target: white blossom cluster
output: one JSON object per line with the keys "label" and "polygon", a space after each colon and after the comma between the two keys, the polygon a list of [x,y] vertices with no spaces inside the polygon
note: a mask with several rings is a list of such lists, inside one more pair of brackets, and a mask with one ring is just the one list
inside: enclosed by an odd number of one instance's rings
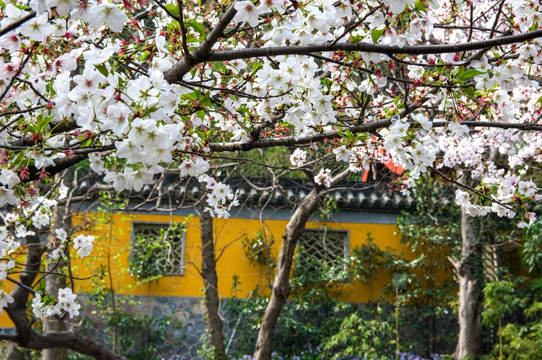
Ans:
{"label": "white blossom cluster", "polygon": [[206,198],[208,207],[204,210],[207,211],[213,216],[226,219],[229,218],[231,209],[239,204],[237,197],[237,192],[233,194],[231,187],[215,180],[214,178],[202,173],[198,179],[200,183],[205,184],[205,189],[210,190]]}
{"label": "white blossom cluster", "polygon": [[[503,170],[499,170],[493,176],[484,178],[483,183],[489,186],[493,185],[497,187],[496,194],[492,197],[492,201],[491,205],[478,205],[471,200],[471,194],[462,190],[456,190],[456,196],[455,200],[457,204],[465,208],[467,212],[470,216],[485,216],[492,211],[500,217],[514,218],[517,214],[509,205],[517,194],[537,200],[542,200],[542,195],[536,193],[539,190],[533,181],[521,181],[519,177],[509,173],[505,174]],[[535,213],[531,212],[525,212],[522,219],[518,224],[519,228],[529,227],[535,222],[537,218]]]}
{"label": "white blossom cluster", "polygon": [[[357,173],[370,170],[374,163],[393,164],[405,171],[401,176],[406,191],[429,169],[469,175],[480,186],[457,190],[456,200],[471,216],[496,215],[518,218],[520,228],[532,225],[537,216],[528,210],[529,202],[542,200],[533,168],[542,162],[542,132],[520,130],[523,125],[538,125],[542,112],[540,77],[542,70],[542,44],[540,38],[488,48],[482,45],[479,52],[402,54],[398,51],[369,52],[341,50],[348,45],[391,46],[398,50],[407,46],[424,47],[431,43],[457,44],[482,42],[511,34],[526,34],[542,25],[542,8],[539,3],[525,0],[506,1],[499,11],[492,1],[339,0],[291,0],[234,1],[232,23],[224,25],[223,35],[208,50],[216,59],[225,54],[228,61],[197,61],[177,79],[166,81],[168,70],[190,58],[185,50],[193,51],[207,39],[208,30],[220,24],[221,8],[203,8],[186,1],[184,14],[188,22],[188,44],[180,44],[176,20],[165,11],[126,1],[15,0],[2,3],[0,26],[2,30],[30,15],[29,19],[0,37],[0,84],[2,124],[0,131],[0,207],[10,206],[14,211],[4,216],[0,234],[0,279],[13,270],[11,257],[20,244],[18,240],[50,225],[52,209],[68,190],[64,185],[46,196],[40,179],[48,179],[51,168],[76,156],[88,156],[91,170],[117,191],[140,191],[170,172],[197,179],[206,192],[207,210],[213,216],[227,218],[238,203],[236,190],[221,182],[212,162],[214,148],[249,146],[263,137],[267,142],[286,137],[296,146],[310,146],[315,152],[297,147],[289,158],[291,166],[308,168],[315,163],[320,169],[313,181],[329,188],[333,174],[341,166]],[[93,236],[79,235],[72,239],[60,228],[48,248],[52,260],[65,255],[71,245],[81,257],[88,256],[93,247]],[[35,297],[36,317],[67,311],[73,317],[79,309],[71,290],[63,289],[56,304]],[[294,55],[294,48],[321,44],[325,50]],[[0,308],[11,302],[8,294],[0,292]],[[249,56],[257,48],[265,48],[271,55]],[[246,51],[247,56],[231,56],[237,51]],[[474,127],[473,122],[495,125]]]}
{"label": "white blossom cluster", "polygon": [[[64,257],[67,249],[68,243],[68,235],[64,229],[56,229],[55,232],[56,235],[49,245],[52,251],[49,255],[51,259],[56,260],[60,257]],[[91,235],[84,235],[80,234],[72,239],[73,247],[81,258],[88,256],[92,250],[95,237]]]}
{"label": "white blossom cluster", "polygon": [[56,300],[48,299],[48,301],[43,300],[39,293],[35,293],[34,298],[32,301],[32,309],[33,313],[37,318],[41,319],[52,316],[62,314],[62,312],[67,312],[71,318],[78,315],[81,305],[75,302],[77,295],[72,292],[71,288],[66,288],[62,289],[59,289],[57,298]]}
{"label": "white blossom cluster", "polygon": [[50,255],[50,259],[57,260],[60,256],[64,257],[64,252],[66,249],[67,238],[67,234],[65,230],[63,229],[56,229],[55,231],[55,235],[56,235],[53,241],[49,244],[50,246],[53,250]]}
{"label": "white blossom cluster", "polygon": [[307,154],[305,150],[299,149],[294,150],[294,151],[290,157],[290,161],[293,166],[298,167],[302,166],[305,163]]}
{"label": "white blossom cluster", "polygon": [[5,280],[8,275],[10,270],[14,268],[15,266],[15,262],[14,260],[10,260],[7,262],[3,262],[5,261],[0,262],[0,280]]}
{"label": "white blossom cluster", "polygon": [[[395,163],[410,171],[410,175],[412,179],[417,179],[422,173],[426,172],[428,167],[434,163],[436,156],[436,152],[431,147],[431,142],[427,140],[423,141],[422,135],[412,139],[407,131],[410,127],[410,123],[395,117],[388,131],[384,131],[384,146],[391,156]],[[421,125],[422,129],[428,131],[431,127],[431,122],[422,114],[416,114],[411,117],[415,124]]]}
{"label": "white blossom cluster", "polygon": [[329,169],[321,169],[318,173],[314,178],[315,183],[324,187],[329,188],[331,185],[332,178],[331,175],[331,170]]}
{"label": "white blossom cluster", "polygon": [[9,255],[16,251],[20,247],[20,242],[16,240],[16,237],[12,235],[6,226],[0,226],[0,258],[4,258]]}
{"label": "white blossom cluster", "polygon": [[91,235],[87,235],[87,236],[80,234],[73,239],[73,248],[77,250],[78,255],[82,258],[87,256],[91,253],[93,246],[93,242],[95,239],[95,237]]}

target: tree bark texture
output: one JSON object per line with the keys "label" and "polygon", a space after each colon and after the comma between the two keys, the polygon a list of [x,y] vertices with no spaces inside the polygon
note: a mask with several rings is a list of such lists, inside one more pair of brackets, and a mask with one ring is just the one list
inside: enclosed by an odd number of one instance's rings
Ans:
{"label": "tree bark texture", "polygon": [[[257,340],[255,351],[253,358],[255,360],[270,360],[272,352],[273,335],[277,320],[283,307],[287,301],[290,291],[290,284],[289,279],[293,262],[293,258],[297,244],[299,238],[303,232],[310,215],[314,213],[319,206],[323,198],[322,189],[318,188],[314,188],[301,202],[298,206],[286,227],[283,238],[279,254],[275,277],[272,286],[271,297],[264,313]],[[333,178],[332,185],[333,186],[347,178],[350,173],[349,171],[345,171]]]}
{"label": "tree bark texture", "polygon": [[201,237],[202,253],[201,274],[204,282],[205,300],[204,308],[206,319],[209,342],[216,352],[216,358],[221,359],[226,359],[223,334],[222,329],[222,322],[220,316],[220,305],[218,293],[218,282],[216,268],[216,261],[214,248],[213,229],[213,222],[210,213],[204,210],[207,204],[204,198],[200,206],[200,221]]}
{"label": "tree bark texture", "polygon": [[[55,241],[56,237],[55,229],[63,229],[70,235],[71,221],[71,207],[68,201],[63,205],[57,205],[52,210],[48,239],[48,243]],[[51,274],[45,278],[45,285],[46,291],[50,294],[58,294],[58,289],[66,287],[66,277],[61,275]],[[56,316],[43,319],[43,332],[46,333],[57,331],[66,331],[66,325],[61,317]],[[42,350],[42,360],[68,360],[68,352],[66,348],[51,348]],[[46,264],[46,272],[57,273],[64,273],[67,262],[64,258],[60,257],[58,261],[53,261]],[[63,177],[70,190],[73,179],[73,167],[66,171],[64,177],[57,173],[55,176],[55,182],[60,183]]]}
{"label": "tree bark texture", "polygon": [[482,342],[482,329],[481,325],[482,305],[482,282],[480,269],[481,249],[475,235],[475,231],[472,225],[472,220],[467,214],[463,207],[461,211],[462,249],[461,260],[458,266],[459,284],[459,326],[460,328],[456,350],[454,354],[454,358],[461,359],[468,357],[476,358],[480,354]]}

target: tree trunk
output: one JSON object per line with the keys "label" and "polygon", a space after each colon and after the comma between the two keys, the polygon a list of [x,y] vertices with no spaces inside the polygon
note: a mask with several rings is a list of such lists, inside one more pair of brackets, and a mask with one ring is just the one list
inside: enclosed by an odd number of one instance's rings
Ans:
{"label": "tree trunk", "polygon": [[[323,196],[320,188],[315,188],[300,203],[287,225],[284,233],[278,260],[275,277],[272,286],[271,297],[264,313],[257,340],[255,352],[253,358],[255,360],[270,360],[272,352],[273,335],[277,320],[282,309],[288,298],[290,290],[289,278],[298,238],[300,237],[310,216],[318,208]],[[347,169],[335,177],[332,182],[331,186],[334,186],[348,177],[350,173]]]}
{"label": "tree trunk", "polygon": [[[49,261],[46,266],[46,271],[51,273],[45,279],[45,284],[46,292],[55,296],[58,294],[59,289],[66,287],[66,277],[61,274],[65,274],[65,269],[68,264],[65,258],[60,257],[57,261]],[[64,229],[69,236],[71,225],[71,207],[68,200],[64,205],[58,205],[53,208],[50,223],[48,239],[48,243],[54,242],[56,238],[55,230],[60,229]],[[43,320],[43,332],[46,333],[62,331],[66,331],[66,325],[62,319],[57,315],[52,317],[48,317]],[[66,348],[51,348],[42,350],[42,360],[68,360],[68,352]],[[65,183],[71,191],[73,179],[73,168],[69,168],[62,177],[60,173],[55,175],[55,182],[60,183],[63,178]]]}
{"label": "tree trunk", "polygon": [[[45,279],[45,287],[47,292],[56,296],[60,288],[66,288],[66,279],[60,275],[49,274]],[[43,331],[45,334],[53,332],[66,331],[66,325],[62,319],[58,316],[53,316],[51,317],[46,317],[43,321]],[[42,350],[42,360],[68,360],[68,352],[66,348],[51,348]],[[66,265],[66,261],[59,259],[59,261],[49,262],[46,267],[47,271],[61,272]],[[55,229],[51,227],[51,231]],[[54,236],[54,234],[50,234],[50,236]]]}
{"label": "tree trunk", "polygon": [[461,260],[458,265],[459,285],[459,326],[460,328],[456,350],[454,354],[454,359],[463,359],[468,356],[475,358],[480,354],[482,341],[481,314],[482,316],[482,281],[479,267],[481,255],[481,249],[475,236],[471,218],[467,214],[463,207],[461,211],[462,231],[462,249]]}
{"label": "tree trunk", "polygon": [[218,283],[216,269],[216,261],[214,249],[213,232],[213,222],[209,212],[204,210],[208,203],[203,199],[200,206],[200,225],[201,233],[202,255],[201,273],[204,284],[205,298],[204,309],[205,313],[210,346],[214,349],[216,358],[219,359],[226,359],[224,344],[224,339],[222,329],[222,323],[219,312],[220,308],[218,292]]}

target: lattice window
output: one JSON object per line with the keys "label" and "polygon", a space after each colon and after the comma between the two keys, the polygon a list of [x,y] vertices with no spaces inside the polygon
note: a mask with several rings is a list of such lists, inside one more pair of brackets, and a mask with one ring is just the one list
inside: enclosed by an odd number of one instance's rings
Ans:
{"label": "lattice window", "polygon": [[320,264],[326,263],[329,266],[340,266],[344,258],[348,256],[348,251],[349,247],[348,240],[348,234],[346,231],[326,229],[305,229],[298,241],[298,266],[302,266],[306,269],[316,262]]}
{"label": "lattice window", "polygon": [[494,281],[498,280],[497,273],[499,266],[499,256],[496,245],[483,245],[482,259],[485,279],[488,281]]}
{"label": "lattice window", "polygon": [[[495,244],[481,244],[481,249],[478,260],[474,257],[472,261],[476,261],[476,265],[481,273],[483,272],[483,276],[485,281],[489,282],[498,280],[498,270],[502,265],[502,257],[501,250]],[[456,267],[452,266],[451,269],[451,278],[453,282],[459,282],[460,278]],[[461,258],[461,246],[455,246],[452,253],[458,254],[456,256],[458,266]]]}
{"label": "lattice window", "polygon": [[185,230],[183,226],[158,223],[132,223],[132,245],[130,270],[133,275],[144,278],[160,275],[164,276],[171,275],[184,275],[185,239]]}

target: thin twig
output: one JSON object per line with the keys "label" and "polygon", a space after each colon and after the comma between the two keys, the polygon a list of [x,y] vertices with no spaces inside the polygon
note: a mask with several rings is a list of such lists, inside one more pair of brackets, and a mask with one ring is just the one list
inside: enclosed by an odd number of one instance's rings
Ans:
{"label": "thin twig", "polygon": [[177,0],[179,11],[179,17],[178,21],[181,29],[182,47],[186,58],[191,61],[192,60],[192,56],[188,48],[187,41],[187,31],[184,22],[184,17],[183,10],[184,6],[182,0]]}
{"label": "thin twig", "polygon": [[6,279],[11,282],[21,287],[35,295],[37,292],[33,289],[31,287],[27,286],[16,280],[8,276],[7,275]]}

